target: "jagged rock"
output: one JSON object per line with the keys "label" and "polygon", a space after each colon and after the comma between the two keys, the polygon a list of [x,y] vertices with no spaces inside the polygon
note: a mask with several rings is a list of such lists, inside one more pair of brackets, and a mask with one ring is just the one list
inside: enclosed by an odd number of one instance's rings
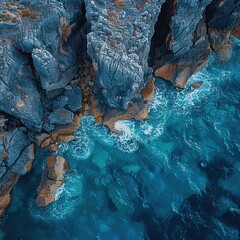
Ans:
{"label": "jagged rock", "polygon": [[239,1],[219,0],[213,0],[209,6],[208,5],[207,20],[208,26],[220,29],[230,30],[237,26],[240,16],[240,3]]}
{"label": "jagged rock", "polygon": [[70,110],[70,111],[75,112],[81,108],[82,106],[82,92],[80,87],[75,85],[72,87],[70,87],[66,89],[63,95],[67,97],[68,98],[68,102],[66,107]]}
{"label": "jagged rock", "polygon": [[[2,41],[0,48],[0,77],[1,75],[0,109],[20,119],[25,126],[34,131],[40,131],[43,125],[44,118],[44,113],[49,114],[45,111],[54,99],[44,97],[51,91],[63,88],[72,80],[73,80],[78,72],[80,62],[84,51],[79,48],[82,39],[82,33],[81,29],[84,23],[84,18],[82,10],[83,0],[72,0],[68,1],[64,0],[59,1],[53,0],[48,1],[22,0],[14,2],[10,2],[3,0],[0,4],[0,9],[3,10],[0,20],[0,34]],[[74,111],[78,110],[81,103],[78,96],[74,97],[71,96],[69,102],[69,109]],[[81,89],[77,88],[74,91],[77,95]],[[79,103],[74,103],[76,99]]]}
{"label": "jagged rock", "polygon": [[[24,125],[30,129],[35,130],[40,130],[42,126],[43,114],[43,107],[40,101],[40,95],[38,91],[35,83],[33,74],[28,66],[28,61],[24,55],[20,51],[13,47],[5,45],[3,46],[0,45],[0,74],[1,78],[0,83],[1,87],[0,96],[0,110],[4,111],[9,114],[16,116],[18,118],[20,118]],[[6,51],[8,52],[6,55]],[[1,35],[1,28],[0,33]]]}
{"label": "jagged rock", "polygon": [[11,199],[10,190],[11,192],[11,190],[17,182],[19,178],[20,177],[16,174],[11,173],[2,177],[0,183],[0,215],[3,215],[6,209],[10,203]]}
{"label": "jagged rock", "polygon": [[[174,10],[170,13],[172,16],[167,24],[168,29],[165,33],[165,39],[163,42],[160,38],[155,37],[156,45],[160,47],[156,48],[155,61],[153,68],[155,72],[155,76],[161,77],[172,82],[172,83],[178,87],[184,88],[188,79],[189,79],[191,75],[205,65],[206,61],[207,61],[210,50],[205,19],[204,14],[206,7],[210,0],[204,1],[186,1],[183,2],[173,1],[172,6]],[[161,19],[165,16],[161,16],[156,24],[159,29],[161,28]],[[161,40],[161,45],[157,43]]]}
{"label": "jagged rock", "polygon": [[208,33],[210,42],[212,49],[217,50],[223,46],[224,44],[228,44],[230,41],[229,39],[230,35],[230,31],[228,30],[224,30],[216,28],[209,27],[208,29]]}
{"label": "jagged rock", "polygon": [[57,138],[57,142],[61,143],[59,144],[67,143],[74,140],[75,138],[75,136],[71,135],[58,135]]}
{"label": "jagged rock", "polygon": [[2,159],[0,166],[0,215],[3,214],[10,202],[10,191],[18,181],[19,177],[25,174],[30,171],[31,166],[34,159],[34,145],[31,143],[26,134],[26,129],[22,128],[17,128],[8,132],[4,132],[3,138],[0,141],[0,151]]}
{"label": "jagged rock", "polygon": [[48,158],[48,159],[46,163],[45,169],[42,175],[41,182],[37,190],[38,191],[38,195],[36,201],[37,206],[41,207],[46,206],[52,202],[55,201],[55,198],[58,188],[63,184],[64,180],[65,171],[68,169],[68,164],[66,160],[60,156],[58,155],[53,155]]}
{"label": "jagged rock", "polygon": [[161,8],[163,0],[143,1],[142,3],[129,1],[115,1],[109,0],[105,1],[101,1],[97,4],[93,1],[86,0],[87,18],[91,26],[91,31],[88,35],[88,53],[92,59],[96,74],[96,82],[102,96],[103,101],[110,107],[117,108],[127,109],[130,101],[138,95],[140,95],[142,90],[151,78],[151,70],[148,66],[148,57],[151,41],[154,31],[154,26]]}
{"label": "jagged rock", "polygon": [[148,102],[152,101],[153,100],[154,90],[155,92],[155,87],[154,82],[155,84],[155,79],[154,79],[150,81],[146,87],[142,90],[141,94],[145,101],[146,100]]}
{"label": "jagged rock", "polygon": [[230,36],[231,31],[229,30],[220,29],[211,27],[209,27],[208,30],[209,39],[211,46],[211,48],[215,50],[217,53],[218,59],[222,61],[226,61],[230,60],[231,56],[231,42],[229,38]]}
{"label": "jagged rock", "polygon": [[[155,36],[154,40],[157,47],[154,67],[155,75],[171,81],[175,85],[178,87],[184,88],[189,77],[195,72],[205,65],[210,51],[209,43],[208,39],[210,38],[211,44],[213,49],[221,45],[228,40],[230,30],[236,25],[236,21],[239,17],[239,4],[238,2],[208,0],[202,1],[197,0],[173,1],[167,0],[163,7],[156,26],[156,34],[162,33],[161,37]],[[215,28],[218,33],[222,31],[228,32],[226,36],[217,34],[215,37],[211,29]],[[210,26],[209,31],[207,31],[207,26]],[[168,18],[167,22],[163,20]],[[223,20],[224,16],[227,20]]]}
{"label": "jagged rock", "polygon": [[[79,128],[81,117],[90,113],[94,115],[98,123],[106,124],[113,132],[115,122],[122,119],[129,119],[133,118],[140,120],[148,118],[147,102],[151,101],[154,90],[153,70],[155,75],[169,80],[175,85],[183,88],[190,76],[205,64],[211,51],[216,50],[221,59],[226,60],[230,57],[231,44],[229,40],[230,32],[239,38],[240,1],[222,0],[167,0],[137,1],[115,0],[97,1],[85,0],[87,23],[84,15],[85,11],[83,0],[50,0],[46,1],[32,0],[22,0],[10,2],[2,0],[0,4],[0,76],[0,110],[6,113],[11,118],[0,117],[0,155],[2,159],[0,167],[0,213],[3,213],[10,200],[10,191],[20,176],[29,171],[34,157],[32,140],[35,134],[34,142],[39,146],[48,147],[54,151],[57,147],[56,142],[64,143],[74,139],[73,133]],[[46,169],[41,182],[46,182],[46,189],[41,183],[39,190],[38,205],[45,205],[54,200],[54,195],[63,177],[60,173],[60,182],[48,183],[47,174],[51,174],[59,157],[51,157],[57,159],[48,161],[50,170]],[[66,165],[61,158],[60,163],[60,169],[65,169]],[[92,66],[86,53],[86,48],[92,61]],[[7,127],[4,123],[8,119]],[[80,114],[74,117],[74,113]],[[43,129],[49,133],[43,133]],[[23,124],[26,128],[21,128]],[[46,196],[50,192],[50,197]]]}
{"label": "jagged rock", "polygon": [[201,19],[204,18],[204,12],[207,6],[212,0],[205,0],[201,1],[197,0],[185,0],[181,1],[175,1],[176,6],[174,6],[176,10],[171,19],[170,27],[171,31],[171,37],[168,41],[170,42],[168,47],[171,51],[176,57],[182,56],[189,51],[191,47],[196,46],[196,41],[201,41],[202,42],[206,41],[206,34],[204,35],[198,36],[198,39],[195,38],[194,34]]}

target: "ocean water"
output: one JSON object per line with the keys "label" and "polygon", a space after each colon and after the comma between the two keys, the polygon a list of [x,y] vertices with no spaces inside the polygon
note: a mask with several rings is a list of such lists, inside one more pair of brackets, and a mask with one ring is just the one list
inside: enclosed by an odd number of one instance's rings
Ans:
{"label": "ocean water", "polygon": [[[89,240],[93,239],[110,240],[162,240],[166,239],[205,240],[236,240],[240,238],[240,83],[240,41],[233,38],[233,54],[230,62],[221,63],[213,52],[207,66],[191,78],[186,89],[181,90],[160,79],[156,81],[156,91],[154,100],[149,106],[150,116],[147,121],[137,122],[130,120],[117,122],[115,127],[123,133],[119,135],[111,133],[105,126],[97,125],[91,116],[82,119],[82,126],[76,134],[76,140],[60,147],[59,154],[63,155],[70,164],[71,169],[67,175],[65,183],[58,192],[57,201],[44,208],[35,207],[36,191],[48,153],[38,149],[32,171],[20,180],[12,193],[12,202],[4,217],[0,220],[1,232],[0,239],[13,240]],[[204,81],[203,85],[198,89],[191,88],[190,84],[197,81]]]}

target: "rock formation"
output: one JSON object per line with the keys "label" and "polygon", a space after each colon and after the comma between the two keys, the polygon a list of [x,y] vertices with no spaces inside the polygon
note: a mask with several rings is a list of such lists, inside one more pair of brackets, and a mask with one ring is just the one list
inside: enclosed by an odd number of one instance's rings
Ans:
{"label": "rock formation", "polygon": [[0,139],[0,153],[2,157],[1,161],[0,170],[0,214],[3,214],[10,202],[10,192],[13,187],[17,182],[20,176],[24,175],[30,170],[32,163],[34,159],[34,146],[28,138],[26,134],[27,131],[26,128],[15,128],[11,130],[4,132]]}
{"label": "rock formation", "polygon": [[60,156],[56,155],[51,155],[48,159],[46,163],[45,169],[42,176],[40,185],[39,186],[37,190],[38,191],[38,195],[36,201],[37,206],[41,207],[46,206],[52,202],[55,201],[56,197],[57,191],[64,181],[64,176],[65,172],[68,168],[68,164],[65,159]]}
{"label": "rock formation", "polygon": [[[224,0],[101,0],[15,0],[11,2],[1,0],[0,7],[0,108],[1,113],[0,122],[1,131],[0,140],[2,159],[0,171],[0,215],[10,202],[10,191],[20,177],[30,170],[31,164],[34,158],[33,143],[40,147],[48,147],[50,152],[58,150],[58,144],[74,140],[73,133],[78,129],[82,116],[93,113],[97,123],[103,123],[115,132],[114,124],[117,120],[134,118],[140,120],[148,118],[147,104],[153,97],[155,76],[169,80],[177,87],[184,88],[189,77],[206,63],[211,50],[217,51],[219,58],[225,61],[230,57],[231,42],[229,38],[231,33],[239,38],[240,18],[240,2]],[[50,200],[41,200],[38,196],[38,205],[46,205]],[[46,181],[47,170],[43,174],[42,187]],[[198,83],[194,88],[201,87]]]}

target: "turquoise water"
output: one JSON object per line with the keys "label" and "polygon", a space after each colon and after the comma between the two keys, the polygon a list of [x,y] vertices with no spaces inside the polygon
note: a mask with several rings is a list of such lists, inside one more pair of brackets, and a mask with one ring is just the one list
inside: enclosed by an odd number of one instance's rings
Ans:
{"label": "turquoise water", "polygon": [[[99,239],[108,240],[149,239],[153,240],[164,239],[240,239],[240,130],[239,126],[240,114],[240,41],[233,39],[233,55],[231,61],[227,63],[222,63],[217,60],[215,54],[212,55],[207,66],[191,78],[186,89],[182,90],[177,89],[167,82],[158,79],[156,83],[157,87],[154,100],[149,106],[150,115],[149,120],[141,122],[130,121],[119,121],[115,127],[121,131],[121,135],[111,134],[106,127],[95,125],[93,117],[85,117],[82,121],[82,126],[76,134],[76,140],[60,147],[59,151],[69,162],[71,169],[66,178],[65,183],[59,191],[57,201],[45,208],[39,208],[35,206],[36,191],[48,152],[37,150],[37,158],[30,173],[21,179],[13,191],[12,204],[1,221],[2,239],[13,240],[19,239],[28,240],[37,239],[80,240]],[[195,90],[189,85],[197,81],[204,81],[201,88]]]}

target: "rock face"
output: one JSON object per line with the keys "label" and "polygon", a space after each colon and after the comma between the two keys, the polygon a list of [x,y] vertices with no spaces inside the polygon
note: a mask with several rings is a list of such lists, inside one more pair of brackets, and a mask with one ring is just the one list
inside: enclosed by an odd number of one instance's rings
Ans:
{"label": "rock face", "polygon": [[[172,1],[168,0],[165,4],[169,3],[172,7],[173,11],[168,14],[172,15],[171,20],[166,25],[165,40],[158,45],[158,36],[154,39],[156,46],[157,46],[154,65],[155,75],[171,81],[175,85],[178,87],[184,88],[189,77],[203,66],[204,66],[212,49],[216,50],[224,44],[229,42],[229,33],[232,28],[237,25],[237,19],[239,19],[239,1],[213,1],[209,0],[201,1],[196,0],[190,1]],[[157,29],[161,29],[161,17],[157,23]],[[162,15],[167,14],[163,12]]]}
{"label": "rock face", "polygon": [[57,191],[64,181],[64,176],[65,172],[68,168],[68,164],[65,159],[58,155],[53,155],[48,158],[48,159],[46,163],[45,169],[42,175],[41,182],[37,190],[38,191],[38,195],[36,201],[37,206],[41,207],[46,206],[52,202],[55,201],[56,197]]}
{"label": "rock face", "polygon": [[[83,42],[84,9],[82,0],[64,0],[60,1],[54,0],[46,1],[32,0],[8,1],[2,0],[0,6],[0,110],[5,113],[3,120],[1,117],[0,152],[2,159],[0,169],[0,214],[3,214],[10,201],[10,191],[20,177],[30,170],[32,161],[34,159],[33,142],[42,147],[47,147],[53,141],[45,131],[50,131],[59,126],[71,123],[74,118],[74,113],[80,110],[82,106],[82,96],[81,89],[77,82],[73,81],[77,76],[85,52],[81,46]],[[64,135],[66,140],[73,139],[71,135]]]}
{"label": "rock face", "polygon": [[0,215],[3,214],[10,202],[10,192],[13,187],[17,182],[20,176],[26,174],[30,170],[32,163],[34,159],[34,145],[31,143],[26,134],[26,128],[16,128],[12,130],[4,133],[0,140],[0,153],[2,157],[1,161],[0,170]]}
{"label": "rock face", "polygon": [[138,97],[146,84],[151,78],[151,70],[148,66],[148,56],[150,48],[151,39],[154,33],[154,26],[164,0],[141,1],[116,1],[108,0],[97,3],[94,1],[86,1],[87,19],[91,27],[91,31],[88,35],[88,52],[92,60],[95,67],[97,82],[99,88],[101,92],[103,102],[109,106],[115,108],[127,109],[130,101],[134,98]]}
{"label": "rock face", "polygon": [[[58,144],[75,140],[73,134],[79,127],[82,116],[91,114],[96,118],[96,122],[106,124],[113,132],[115,121],[122,119],[131,119],[142,120],[148,118],[147,103],[153,98],[155,76],[170,80],[175,86],[184,88],[189,77],[206,63],[211,50],[217,51],[220,60],[227,61],[231,56],[231,48],[230,33],[239,38],[240,18],[240,1],[216,0],[101,0],[97,1],[89,0],[15,0],[11,2],[2,0],[0,6],[0,148],[2,159],[0,170],[0,214],[2,214],[10,201],[10,191],[20,177],[30,170],[32,161],[34,158],[33,143],[54,152],[58,149]],[[53,174],[56,162],[60,161],[61,171],[65,171],[65,162],[59,157],[50,157],[39,190],[38,205],[46,205],[53,200],[60,182],[64,181],[61,174],[50,181],[46,176]],[[191,87],[200,87],[200,83]]]}
{"label": "rock face", "polygon": [[[0,4],[0,8],[2,11],[0,21],[0,34],[1,38],[0,53],[0,69],[1,81],[0,110],[19,118],[27,128],[36,131],[40,131],[44,125],[48,131],[50,127],[44,124],[52,110],[57,104],[62,106],[56,108],[64,108],[74,112],[81,108],[81,90],[78,86],[66,87],[77,75],[82,56],[81,45],[81,29],[84,24],[82,10],[83,0],[59,1],[51,0],[46,2],[42,1],[23,0],[10,2],[3,0]],[[65,124],[64,120],[61,124]],[[54,124],[50,126],[54,128]]]}

